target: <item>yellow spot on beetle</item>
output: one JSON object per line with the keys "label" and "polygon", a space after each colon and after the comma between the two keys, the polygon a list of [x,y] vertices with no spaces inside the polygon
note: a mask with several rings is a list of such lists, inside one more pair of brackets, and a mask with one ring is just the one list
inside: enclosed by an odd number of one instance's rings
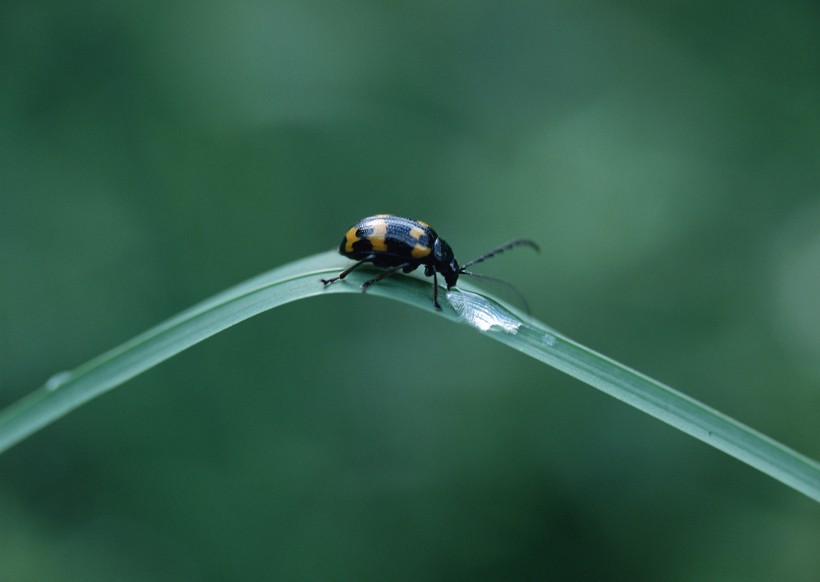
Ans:
{"label": "yellow spot on beetle", "polygon": [[419,240],[424,235],[424,231],[420,228],[416,227],[414,227],[410,229],[409,234],[413,239]]}
{"label": "yellow spot on beetle", "polygon": [[431,248],[418,244],[411,250],[411,255],[415,258],[419,259],[424,257],[430,254]]}
{"label": "yellow spot on beetle", "polygon": [[367,237],[371,243],[374,251],[381,252],[386,252],[388,249],[386,243],[387,227],[387,223],[381,219],[372,223],[373,232]]}
{"label": "yellow spot on beetle", "polygon": [[346,242],[345,247],[345,253],[352,253],[354,249],[353,248],[353,244],[359,240],[360,240],[356,234],[357,230],[357,227],[352,227],[346,232],[345,237]]}

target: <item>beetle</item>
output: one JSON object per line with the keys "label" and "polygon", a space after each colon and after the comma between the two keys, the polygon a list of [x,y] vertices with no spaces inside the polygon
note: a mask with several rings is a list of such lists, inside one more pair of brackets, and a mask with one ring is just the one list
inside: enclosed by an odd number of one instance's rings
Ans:
{"label": "beetle", "polygon": [[436,310],[441,310],[438,300],[438,273],[443,276],[448,290],[455,286],[461,274],[489,279],[495,278],[470,272],[467,268],[512,248],[523,245],[539,250],[538,245],[529,239],[514,239],[460,266],[449,244],[443,239],[425,222],[388,214],[380,214],[364,218],[347,230],[340,244],[339,253],[357,262],[334,277],[320,280],[326,286],[342,279],[363,264],[370,263],[385,270],[373,278],[364,282],[361,286],[363,293],[373,284],[398,271],[409,273],[424,264],[424,275],[433,277],[433,303]]}

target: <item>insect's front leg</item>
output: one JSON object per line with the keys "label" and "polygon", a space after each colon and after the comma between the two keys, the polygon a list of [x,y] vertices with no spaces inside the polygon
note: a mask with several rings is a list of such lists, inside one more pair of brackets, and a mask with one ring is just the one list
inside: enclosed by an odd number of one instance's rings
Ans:
{"label": "insect's front leg", "polygon": [[439,289],[437,278],[437,273],[435,268],[431,268],[433,277],[433,298],[434,306],[437,311],[441,311],[442,309],[438,302],[438,287]]}

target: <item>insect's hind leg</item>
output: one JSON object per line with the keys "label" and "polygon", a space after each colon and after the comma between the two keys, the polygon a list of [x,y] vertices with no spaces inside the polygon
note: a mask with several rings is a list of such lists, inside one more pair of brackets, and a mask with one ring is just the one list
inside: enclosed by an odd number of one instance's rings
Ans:
{"label": "insect's hind leg", "polygon": [[320,279],[321,282],[326,286],[337,281],[345,278],[351,272],[359,267],[363,264],[367,262],[372,261],[374,255],[370,255],[365,258],[360,260],[350,267],[341,272],[338,276],[328,279]]}

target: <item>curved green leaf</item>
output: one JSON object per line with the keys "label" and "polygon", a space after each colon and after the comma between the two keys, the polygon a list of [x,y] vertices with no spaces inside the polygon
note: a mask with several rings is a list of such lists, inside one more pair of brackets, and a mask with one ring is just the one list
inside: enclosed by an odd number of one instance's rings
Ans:
{"label": "curved green leaf", "polygon": [[[577,343],[499,301],[477,293],[468,284],[446,293],[441,315],[451,320],[468,324],[486,335],[569,374],[733,456],[820,502],[820,464],[693,399]],[[334,252],[327,252],[290,263],[238,285],[195,306],[70,372],[58,374],[42,387],[0,412],[0,453],[80,405],[218,332],[268,309],[296,300],[327,293],[359,292],[358,284],[368,276],[366,271],[352,273],[345,282],[324,288],[317,279],[337,272],[349,263]],[[368,293],[389,297],[433,312],[429,280],[396,275],[372,287]]]}

